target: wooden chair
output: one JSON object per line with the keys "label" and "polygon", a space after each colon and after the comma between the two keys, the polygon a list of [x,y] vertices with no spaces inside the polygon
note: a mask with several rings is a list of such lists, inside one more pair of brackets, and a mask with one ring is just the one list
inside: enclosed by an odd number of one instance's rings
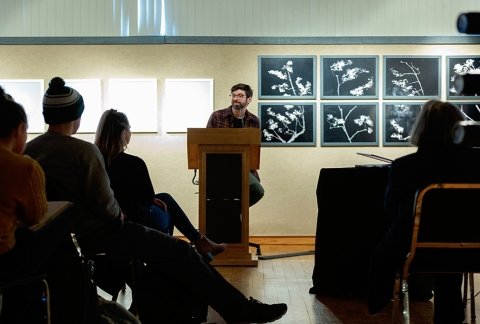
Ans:
{"label": "wooden chair", "polygon": [[393,323],[398,323],[400,319],[401,304],[403,304],[403,323],[410,323],[408,278],[410,273],[462,273],[470,278],[471,294],[471,316],[475,316],[474,310],[473,273],[480,273],[480,214],[479,210],[480,192],[480,183],[436,183],[423,188],[417,192],[414,204],[414,223],[410,250],[395,283],[393,301]]}

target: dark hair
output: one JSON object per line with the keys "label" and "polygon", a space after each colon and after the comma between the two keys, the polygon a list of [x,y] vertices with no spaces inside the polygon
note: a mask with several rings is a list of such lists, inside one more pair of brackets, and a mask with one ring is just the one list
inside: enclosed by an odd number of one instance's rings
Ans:
{"label": "dark hair", "polygon": [[453,145],[452,134],[454,127],[458,121],[465,120],[460,110],[454,105],[448,102],[444,102],[436,100],[430,100],[424,104],[417,118],[411,134],[411,143],[421,148],[438,148]]}
{"label": "dark hair", "polygon": [[117,155],[123,152],[128,146],[122,133],[131,127],[130,126],[127,116],[125,114],[114,109],[111,109],[104,112],[102,115],[98,125],[95,137],[95,142],[103,156],[106,164],[109,165]]}
{"label": "dark hair", "polygon": [[9,137],[14,129],[18,127],[21,123],[27,124],[27,117],[23,106],[15,102],[9,94],[5,93],[4,89],[0,86],[0,138],[5,138]]}
{"label": "dark hair", "polygon": [[253,91],[249,85],[240,83],[233,86],[232,85],[231,92],[233,92],[237,90],[241,90],[245,91],[246,97],[249,98],[253,96]]}

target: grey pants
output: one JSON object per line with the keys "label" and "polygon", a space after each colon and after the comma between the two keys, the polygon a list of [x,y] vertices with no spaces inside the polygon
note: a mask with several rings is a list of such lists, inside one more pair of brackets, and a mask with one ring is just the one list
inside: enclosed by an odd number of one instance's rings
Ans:
{"label": "grey pants", "polygon": [[251,173],[249,173],[249,206],[252,206],[264,197],[264,189],[259,180]]}

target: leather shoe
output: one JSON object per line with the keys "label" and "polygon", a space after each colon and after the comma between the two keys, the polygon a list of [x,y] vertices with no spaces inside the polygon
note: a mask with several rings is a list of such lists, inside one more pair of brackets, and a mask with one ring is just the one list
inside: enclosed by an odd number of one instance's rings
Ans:
{"label": "leather shoe", "polygon": [[223,243],[218,244],[212,241],[205,236],[203,234],[200,239],[198,241],[194,242],[195,247],[198,253],[205,256],[209,254],[213,256],[217,255],[223,252],[228,248],[227,244]]}

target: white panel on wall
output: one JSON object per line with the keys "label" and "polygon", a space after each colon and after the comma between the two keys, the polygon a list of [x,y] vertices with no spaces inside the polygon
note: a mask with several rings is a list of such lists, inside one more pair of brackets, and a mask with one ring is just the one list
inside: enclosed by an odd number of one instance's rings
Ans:
{"label": "white panel on wall", "polygon": [[112,108],[125,113],[129,120],[132,132],[158,132],[158,116],[157,93],[157,79],[110,79],[108,93],[108,109]]}
{"label": "white panel on wall", "polygon": [[165,132],[186,132],[188,128],[201,128],[206,127],[208,119],[213,110],[213,79],[166,79],[165,82],[164,109],[162,127]]}
{"label": "white panel on wall", "polygon": [[6,92],[12,96],[14,100],[23,106],[27,115],[28,121],[28,133],[43,133],[45,130],[45,123],[44,123],[42,103],[44,91],[44,80],[31,80],[27,79],[23,80],[9,79],[4,80],[0,80],[0,84]]}
{"label": "white panel on wall", "polygon": [[102,112],[101,97],[101,79],[65,79],[66,86],[72,87],[82,95],[85,107],[81,120],[81,124],[77,133],[95,133]]}

